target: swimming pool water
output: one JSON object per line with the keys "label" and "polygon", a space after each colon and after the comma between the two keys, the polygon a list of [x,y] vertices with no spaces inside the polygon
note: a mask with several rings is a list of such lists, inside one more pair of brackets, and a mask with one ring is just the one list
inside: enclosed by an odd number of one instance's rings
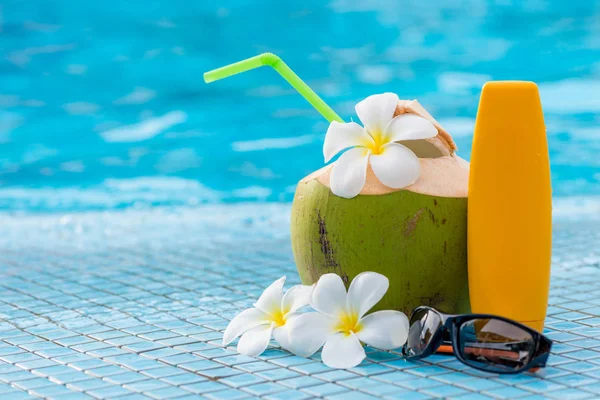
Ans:
{"label": "swimming pool water", "polygon": [[35,2],[9,0],[0,5],[0,208],[6,210],[82,210],[245,201],[291,201],[296,181],[322,166],[322,141],[328,124],[272,70],[259,70],[208,85],[201,80],[204,71],[266,51],[276,52],[346,120],[354,116],[353,104],[371,94],[392,90],[404,98],[416,98],[455,136],[462,157],[469,158],[473,124],[482,83],[492,79],[532,79],[539,84],[548,129],[554,196],[568,210],[599,209],[596,197],[600,195],[600,139],[600,3],[583,1],[440,1],[435,6],[416,0],[400,2],[347,0],[290,2],[268,1],[189,2],[119,1],[85,2],[40,0]]}

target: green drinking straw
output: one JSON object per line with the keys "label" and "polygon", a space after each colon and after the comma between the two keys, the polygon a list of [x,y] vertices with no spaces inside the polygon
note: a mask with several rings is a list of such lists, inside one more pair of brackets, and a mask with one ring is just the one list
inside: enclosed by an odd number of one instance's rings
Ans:
{"label": "green drinking straw", "polygon": [[344,122],[313,90],[292,71],[283,60],[273,53],[264,53],[220,68],[204,73],[204,79],[207,84],[221,79],[264,66],[270,66],[276,71],[293,87],[322,115],[330,122],[335,121]]}

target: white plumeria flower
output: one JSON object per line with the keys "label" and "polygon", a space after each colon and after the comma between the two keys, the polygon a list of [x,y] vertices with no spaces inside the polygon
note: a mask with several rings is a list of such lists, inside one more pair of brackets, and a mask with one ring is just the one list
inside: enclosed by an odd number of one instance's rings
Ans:
{"label": "white plumeria flower", "polygon": [[254,357],[262,353],[268,345],[272,335],[279,344],[285,349],[289,348],[288,337],[289,322],[298,315],[297,310],[309,304],[309,300],[312,286],[298,285],[292,287],[283,294],[283,286],[287,277],[284,276],[273,283],[263,292],[253,308],[244,310],[233,319],[226,328],[223,338],[223,345],[227,345],[241,335],[237,348],[239,353]]}
{"label": "white plumeria flower", "polygon": [[335,274],[324,274],[317,282],[311,294],[310,304],[317,312],[302,313],[292,321],[289,331],[290,346],[289,350],[300,356],[308,357],[316,352],[323,344],[322,361],[328,366],[334,368],[351,368],[361,363],[366,356],[361,341],[375,348],[387,350],[398,348],[406,342],[409,324],[408,319],[402,312],[392,310],[378,311],[364,316],[372,307],[379,302],[389,287],[389,280],[383,275],[373,272],[363,272],[354,278],[347,293],[342,278]]}
{"label": "white plumeria flower", "polygon": [[420,176],[420,164],[416,155],[408,147],[394,142],[431,138],[437,135],[437,129],[430,121],[414,114],[405,114],[393,117],[399,98],[393,92],[369,96],[357,104],[355,110],[365,127],[362,127],[356,123],[342,123],[335,121],[331,123],[326,134],[323,150],[326,164],[338,153],[348,148],[334,164],[330,177],[330,186],[333,193],[340,197],[351,198],[359,194],[365,183],[368,163],[370,162],[373,171],[380,182],[391,188],[399,189],[413,184]]}

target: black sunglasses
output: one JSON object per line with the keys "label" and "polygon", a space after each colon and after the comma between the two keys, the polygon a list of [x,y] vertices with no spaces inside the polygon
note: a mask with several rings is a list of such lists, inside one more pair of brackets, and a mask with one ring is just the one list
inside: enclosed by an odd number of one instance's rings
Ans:
{"label": "black sunglasses", "polygon": [[545,366],[552,346],[552,341],[538,332],[520,323],[499,316],[482,314],[448,315],[440,312],[430,307],[422,306],[414,309],[411,315],[409,332],[407,341],[403,348],[403,353],[407,359],[419,359],[429,356],[439,349],[444,350],[442,346],[446,343],[451,344],[451,349],[459,360],[469,366],[488,372],[510,374],[516,373]]}

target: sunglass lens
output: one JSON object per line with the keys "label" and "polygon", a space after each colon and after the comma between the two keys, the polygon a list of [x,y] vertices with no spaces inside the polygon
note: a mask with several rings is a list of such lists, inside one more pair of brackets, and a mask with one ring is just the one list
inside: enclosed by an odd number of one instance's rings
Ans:
{"label": "sunglass lens", "polygon": [[492,372],[507,372],[519,370],[527,364],[531,358],[535,345],[532,335],[528,332],[517,326],[503,320],[491,318],[483,318],[466,321],[459,327],[459,338],[458,349],[466,363],[474,367]]}
{"label": "sunglass lens", "polygon": [[407,341],[406,352],[406,356],[419,356],[427,348],[436,332],[442,324],[441,317],[436,312],[425,309],[415,311],[411,317],[409,332]]}

